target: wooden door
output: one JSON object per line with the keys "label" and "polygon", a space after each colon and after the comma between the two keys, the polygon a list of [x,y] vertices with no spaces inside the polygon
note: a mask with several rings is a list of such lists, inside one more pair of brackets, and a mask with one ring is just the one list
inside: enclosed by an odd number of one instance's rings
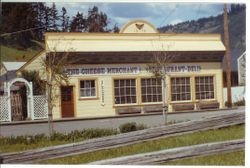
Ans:
{"label": "wooden door", "polygon": [[62,118],[70,117],[74,117],[74,99],[73,90],[73,86],[62,86],[61,89],[61,106]]}

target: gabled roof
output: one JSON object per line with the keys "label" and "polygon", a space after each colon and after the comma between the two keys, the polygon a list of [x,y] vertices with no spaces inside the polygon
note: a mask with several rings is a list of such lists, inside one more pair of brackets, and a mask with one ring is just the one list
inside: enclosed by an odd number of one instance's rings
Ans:
{"label": "gabled roof", "polygon": [[24,68],[34,61],[34,60],[40,56],[44,53],[45,53],[45,50],[43,50],[41,51],[35,55],[27,62],[20,67],[17,71],[17,72],[21,72]]}
{"label": "gabled roof", "polygon": [[6,71],[13,71],[17,70],[25,64],[27,62],[2,62],[3,66],[5,67]]}

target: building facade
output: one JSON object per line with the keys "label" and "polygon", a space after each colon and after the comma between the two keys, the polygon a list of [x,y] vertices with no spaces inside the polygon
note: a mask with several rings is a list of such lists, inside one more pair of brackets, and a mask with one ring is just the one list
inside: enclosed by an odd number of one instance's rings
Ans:
{"label": "building facade", "polygon": [[93,117],[112,116],[128,114],[160,112],[162,109],[162,84],[161,79],[157,78],[153,72],[152,65],[155,65],[155,59],[159,56],[167,56],[169,59],[165,67],[166,79],[166,87],[165,98],[168,112],[178,111],[195,110],[210,108],[224,108],[223,91],[223,76],[222,61],[225,52],[225,48],[221,40],[220,35],[214,34],[170,34],[160,33],[148,22],[141,20],[136,20],[128,23],[121,29],[120,33],[46,33],[45,38],[46,50],[35,57],[23,66],[20,70],[39,70],[41,75],[44,76],[39,60],[47,55],[45,54],[51,52],[60,54],[67,53],[70,59],[76,61],[65,69],[69,77],[69,84],[61,87],[55,91],[60,95],[53,112],[53,118],[82,117]]}

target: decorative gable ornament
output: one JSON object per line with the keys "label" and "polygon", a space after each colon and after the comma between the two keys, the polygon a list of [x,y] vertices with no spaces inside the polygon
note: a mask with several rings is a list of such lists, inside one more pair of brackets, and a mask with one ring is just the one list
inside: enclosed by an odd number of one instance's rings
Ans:
{"label": "decorative gable ornament", "polygon": [[144,24],[135,24],[138,29],[141,30],[143,28]]}
{"label": "decorative gable ornament", "polygon": [[128,23],[121,28],[120,33],[159,33],[155,27],[150,23],[146,21],[142,20],[136,20],[132,21]]}

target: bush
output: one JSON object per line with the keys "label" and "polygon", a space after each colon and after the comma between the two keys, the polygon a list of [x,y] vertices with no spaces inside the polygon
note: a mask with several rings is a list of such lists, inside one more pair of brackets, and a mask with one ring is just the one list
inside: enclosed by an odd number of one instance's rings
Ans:
{"label": "bush", "polygon": [[143,124],[139,124],[136,126],[137,130],[141,130],[149,128],[145,125]]}
{"label": "bush", "polygon": [[10,144],[8,145],[17,144],[27,144],[25,145],[32,144],[37,144],[41,142],[46,142],[50,139],[52,141],[62,141],[73,142],[81,140],[89,139],[106,136],[118,134],[118,131],[115,129],[87,129],[80,131],[76,130],[71,132],[67,134],[56,132],[55,131],[51,137],[49,137],[44,134],[39,134],[32,136],[20,136],[4,138],[5,137],[0,138],[0,147],[1,145]]}
{"label": "bush", "polygon": [[234,101],[234,106],[245,106],[245,99],[244,98],[240,100],[239,100],[235,102]]}
{"label": "bush", "polygon": [[132,131],[136,131],[136,123],[134,122],[129,122],[131,123],[126,123],[121,125],[119,128],[121,133],[131,132]]}
{"label": "bush", "polygon": [[135,131],[140,130],[147,128],[144,124],[138,124],[138,125],[134,122],[128,122],[130,123],[126,123],[121,125],[120,126],[119,128],[121,133],[123,133]]}
{"label": "bush", "polygon": [[[245,106],[245,99],[243,98],[239,100],[238,100],[232,104],[235,106]],[[227,100],[225,103],[226,108],[228,105]]]}

